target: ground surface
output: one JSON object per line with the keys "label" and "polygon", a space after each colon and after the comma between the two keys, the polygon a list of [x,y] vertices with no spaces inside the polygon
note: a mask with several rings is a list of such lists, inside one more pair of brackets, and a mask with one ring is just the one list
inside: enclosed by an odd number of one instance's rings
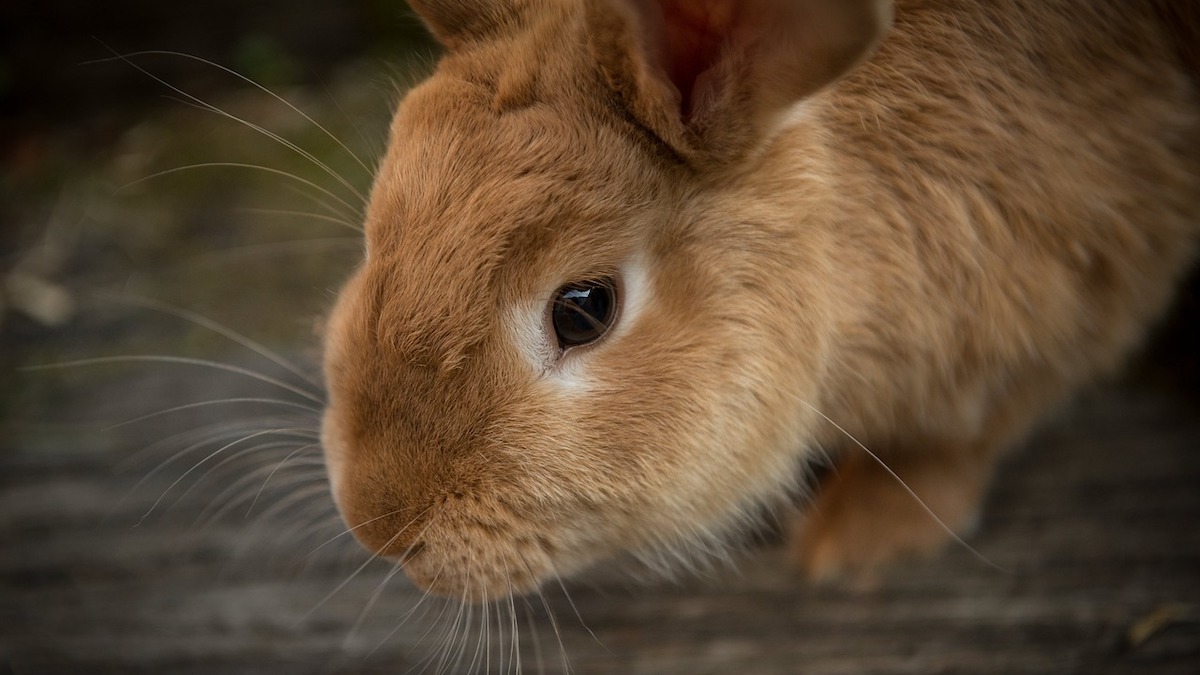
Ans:
{"label": "ground surface", "polygon": [[[81,144],[60,126],[30,128],[4,149],[3,296],[0,357],[0,673],[313,673],[517,671],[508,607],[462,612],[455,603],[423,600],[384,564],[373,564],[336,532],[311,434],[315,423],[303,374],[315,372],[314,324],[359,251],[354,212],[370,178],[351,151],[369,166],[381,147],[387,107],[415,67],[384,68],[376,61],[351,61],[325,70],[320,85],[274,87],[346,143],[347,151],[294,111],[235,79],[201,87],[203,99],[301,145],[332,167],[330,173],[231,118],[176,103],[105,116],[103,140]],[[522,672],[635,673],[1197,673],[1200,667],[1200,406],[1194,289],[1191,304],[1130,377],[1092,392],[1057,417],[1003,466],[972,544],[1003,573],[957,547],[936,560],[899,567],[872,591],[806,587],[768,545],[705,577],[639,583],[603,568],[513,606]],[[233,329],[299,363],[299,375],[227,337]],[[254,370],[291,387],[290,391],[232,370],[158,360],[159,356],[197,358]],[[29,371],[15,368],[118,355],[156,358]],[[123,421],[180,405],[231,398],[287,400],[288,405],[242,400],[202,405],[123,425]],[[292,178],[245,167],[209,166],[145,178],[177,167],[213,163],[265,165],[295,174]],[[169,58],[137,62],[175,78]]]}
{"label": "ground surface", "polygon": [[[1194,673],[1200,662],[1200,423],[1195,405],[1160,391],[1131,387],[1101,393],[1048,429],[1004,466],[973,546],[1008,572],[997,572],[959,548],[932,562],[898,568],[878,589],[867,592],[806,588],[769,548],[714,578],[639,586],[601,570],[547,594],[563,647],[540,600],[517,605],[524,672],[563,672],[562,652],[579,673]],[[182,469],[134,488],[141,472],[112,473],[112,452],[98,452],[84,437],[66,433],[40,447],[5,447],[0,464],[0,599],[0,656],[12,672],[263,672],[326,673],[435,671],[466,672],[477,652],[489,651],[492,670],[509,673],[509,624],[490,616],[487,642],[479,646],[480,615],[467,619],[453,604],[426,602],[396,578],[377,593],[390,568],[373,564],[351,578],[361,558],[350,544],[306,558],[322,537],[300,538],[285,515],[268,528],[237,518],[198,528],[192,522],[224,484],[200,482],[201,493],[136,528],[140,516]],[[448,624],[473,627],[445,644]],[[171,388],[171,382],[134,381],[140,389]],[[323,599],[348,578],[349,583],[324,603]],[[127,387],[106,394],[127,398]]]}

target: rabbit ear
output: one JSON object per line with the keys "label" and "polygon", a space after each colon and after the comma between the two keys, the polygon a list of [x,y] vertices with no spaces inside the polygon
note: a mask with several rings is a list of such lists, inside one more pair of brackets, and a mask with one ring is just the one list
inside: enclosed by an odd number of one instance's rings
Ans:
{"label": "rabbit ear", "polygon": [[841,76],[873,50],[892,22],[891,0],[588,0],[588,17],[592,50],[613,89],[621,96],[630,113],[685,158],[731,161],[744,155],[768,135],[773,125],[793,105]]}
{"label": "rabbit ear", "polygon": [[515,30],[521,23],[521,17],[515,2],[476,0],[409,0],[410,7],[419,15],[436,39],[448,49],[454,49],[468,42],[478,41]]}

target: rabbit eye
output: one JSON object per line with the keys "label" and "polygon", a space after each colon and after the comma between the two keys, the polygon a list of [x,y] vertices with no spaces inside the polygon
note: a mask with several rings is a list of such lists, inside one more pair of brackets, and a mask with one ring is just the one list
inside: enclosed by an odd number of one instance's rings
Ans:
{"label": "rabbit eye", "polygon": [[594,342],[605,334],[614,321],[617,305],[616,283],[611,279],[599,280],[568,284],[557,291],[551,306],[551,321],[560,349],[565,349]]}

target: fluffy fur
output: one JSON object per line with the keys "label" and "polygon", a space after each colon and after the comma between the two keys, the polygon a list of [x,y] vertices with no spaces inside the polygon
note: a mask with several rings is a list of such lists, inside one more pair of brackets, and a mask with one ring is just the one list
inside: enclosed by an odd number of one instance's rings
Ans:
{"label": "fluffy fur", "polygon": [[[449,49],[433,77],[407,94],[396,115],[367,216],[367,254],[331,311],[325,347],[330,402],[323,422],[326,457],[338,505],[355,534],[373,553],[406,559],[405,570],[422,587],[478,600],[526,590],[614,553],[713,541],[759,507],[785,498],[813,450],[845,448],[836,471],[794,533],[796,561],[815,576],[872,568],[898,555],[934,551],[947,536],[894,478],[847,439],[850,434],[875,451],[953,529],[969,526],[997,456],[1075,388],[1116,366],[1164,309],[1200,235],[1200,116],[1194,66],[1195,17],[1186,2],[908,0],[870,1],[423,0],[414,5]],[[564,283],[638,269],[638,310],[624,311],[606,339],[561,355],[546,346],[545,307]]]}

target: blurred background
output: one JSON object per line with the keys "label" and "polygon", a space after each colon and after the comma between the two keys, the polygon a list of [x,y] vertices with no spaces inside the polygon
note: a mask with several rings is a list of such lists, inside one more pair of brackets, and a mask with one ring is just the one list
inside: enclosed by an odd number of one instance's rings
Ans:
{"label": "blurred background", "polygon": [[[530,600],[483,615],[419,595],[336,534],[313,437],[319,404],[317,336],[320,317],[360,253],[359,216],[392,109],[406,87],[429,72],[438,52],[404,3],[384,0],[178,3],[19,0],[0,4],[0,673],[149,672],[517,672],[605,673],[1118,672],[1195,673],[1200,660],[1200,358],[1196,282],[1190,283],[1174,315],[1125,378],[1092,391],[1013,457],[999,477],[974,546],[1012,573],[1000,574],[957,547],[935,562],[903,566],[872,591],[805,587],[769,545],[731,570],[640,584],[604,568]],[[517,632],[520,649],[501,654]]]}

